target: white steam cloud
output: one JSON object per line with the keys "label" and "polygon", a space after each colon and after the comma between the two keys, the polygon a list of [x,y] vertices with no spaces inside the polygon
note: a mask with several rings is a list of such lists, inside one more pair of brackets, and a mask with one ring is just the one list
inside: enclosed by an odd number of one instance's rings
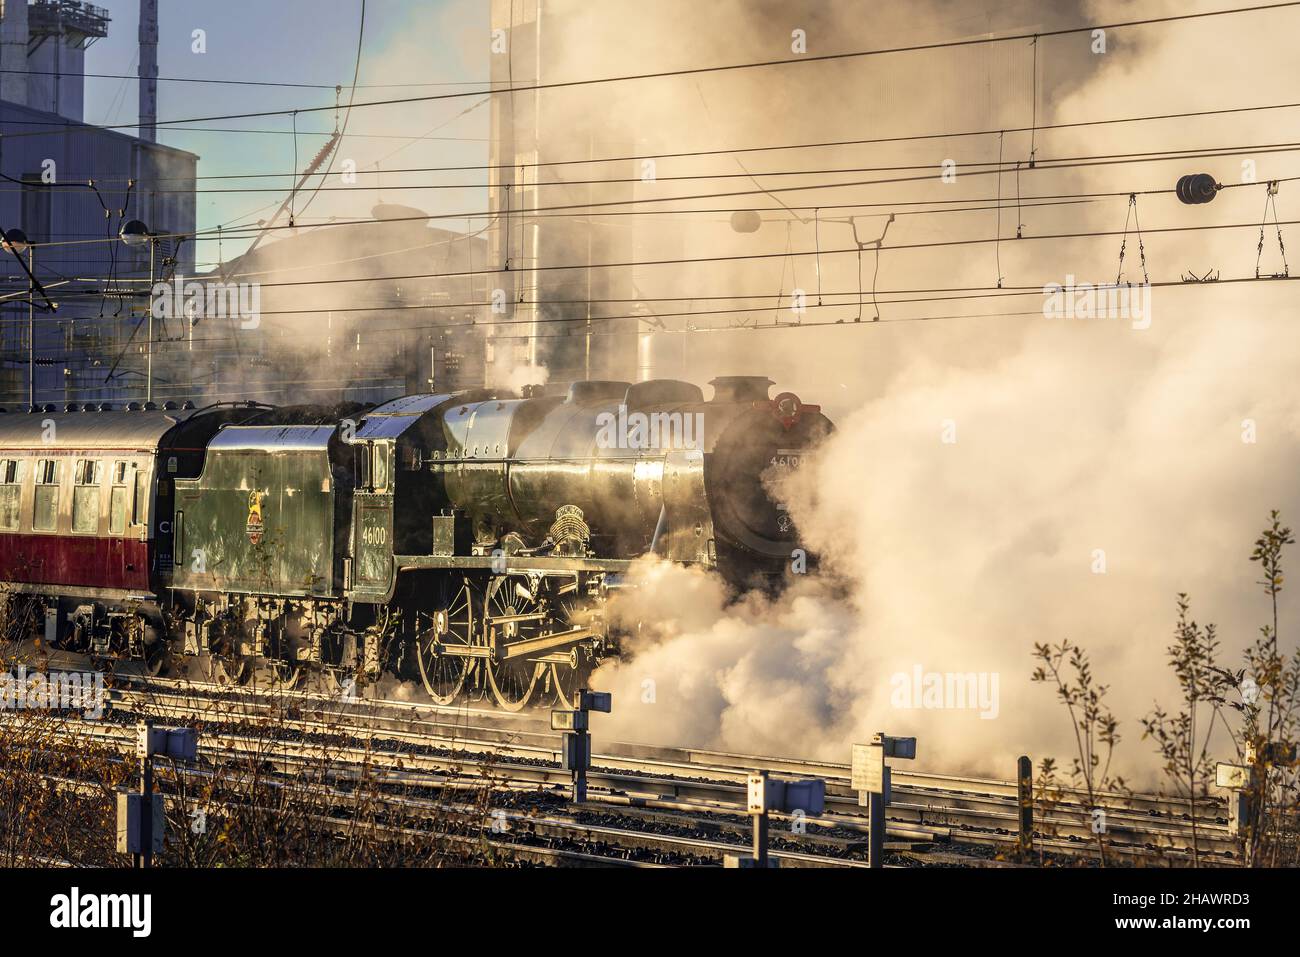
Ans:
{"label": "white steam cloud", "polygon": [[[1266,612],[1248,555],[1272,507],[1299,523],[1300,401],[1293,374],[1300,358],[1299,314],[1288,285],[1153,287],[1150,329],[1115,319],[1044,319],[1039,296],[880,306],[885,323],[857,326],[852,308],[804,320],[845,318],[845,326],[696,336],[690,370],[698,379],[722,372],[764,373],[826,408],[839,427],[816,468],[788,492],[803,538],[849,586],[847,596],[801,581],[774,604],[751,595],[731,606],[720,588],[695,573],[656,567],[624,613],[654,622],[632,645],[632,659],[600,670],[596,680],[616,692],[610,735],[706,747],[848,759],[850,744],[878,731],[919,736],[919,766],[1009,777],[1017,754],[1071,756],[1072,728],[1050,689],[1030,683],[1032,644],[1067,640],[1088,647],[1122,727],[1117,769],[1148,784],[1157,764],[1137,722],[1159,697],[1169,704],[1175,689],[1163,655],[1172,638],[1176,593],[1190,592],[1196,617],[1220,624],[1225,663],[1235,666]],[[1046,45],[1039,123],[1258,103],[1261,77],[1225,70],[1210,97],[1187,97],[1189,63],[1232,61],[1248,36],[1271,83],[1289,89],[1300,69],[1268,22],[1242,19],[1212,27],[1181,25],[1164,30],[1112,32],[1105,56],[1090,54],[1086,39]],[[1159,227],[1259,221],[1264,180],[1289,172],[1285,159],[1264,154],[1003,177],[1002,196],[1171,187],[1181,173],[1207,170],[1224,184],[1240,182],[1250,158],[1261,184],[1223,192],[1212,207],[1182,207],[1170,196],[1139,199],[1146,265],[1154,282],[1214,266],[1224,278],[1253,275],[1258,233],[1243,229],[1183,234],[1153,233]],[[1123,228],[1125,201],[1061,209],[1002,211],[1003,243],[884,254],[878,288],[902,290],[992,286],[1000,274],[1007,290],[1054,281],[1115,281],[1120,238],[1039,242],[1034,235]],[[1176,122],[1038,133],[1038,158],[1276,140],[1276,116],[1201,124]],[[980,708],[901,707],[891,693],[918,668],[928,673],[998,677],[997,718],[982,717]],[[885,245],[991,236],[993,213],[900,218]],[[865,120],[850,127],[882,134],[914,131],[919,121],[900,104],[859,101]],[[997,159],[997,136],[927,144],[912,156],[957,156],[960,165]],[[1019,125],[1024,102],[994,97],[994,104],[946,127],[972,129]],[[823,257],[820,278],[828,290],[856,287],[853,256]],[[1096,4],[1064,16],[1068,23],[1124,19],[1122,5]],[[924,67],[892,57],[925,102],[937,89]],[[992,196],[993,177],[966,177],[951,195]],[[936,195],[931,183],[874,194],[869,201]],[[1141,281],[1138,241],[1129,231],[1124,278]],[[886,149],[855,154],[859,165],[887,165],[901,154]],[[910,38],[890,33],[835,46],[868,48]],[[846,228],[822,223],[821,245],[843,246]],[[1266,237],[1264,272],[1281,267],[1272,231]],[[1013,69],[992,54],[984,70],[994,83]],[[801,194],[800,202],[844,202],[842,191]],[[884,220],[859,213],[862,235],[877,237]],[[964,83],[979,101],[985,75],[972,69]],[[1007,136],[1006,156],[1021,158],[1029,144]],[[811,247],[810,231],[796,223],[794,248]],[[923,130],[946,128],[926,114]],[[1029,241],[1015,241],[1017,218]]]}

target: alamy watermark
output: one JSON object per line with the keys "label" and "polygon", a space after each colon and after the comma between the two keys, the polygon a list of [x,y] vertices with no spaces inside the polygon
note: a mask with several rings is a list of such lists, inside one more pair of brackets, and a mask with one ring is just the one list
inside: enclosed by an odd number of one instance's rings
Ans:
{"label": "alamy watermark", "polygon": [[1134,330],[1147,330],[1151,324],[1151,285],[1147,282],[1136,284],[1131,283],[1095,284],[1077,281],[1073,275],[1067,275],[1065,283],[1048,283],[1043,288],[1044,299],[1043,315],[1047,318],[1084,319],[1116,319],[1128,321]]}
{"label": "alamy watermark", "polygon": [[86,718],[99,719],[104,714],[105,690],[103,674],[99,672],[28,672],[25,665],[20,665],[12,672],[0,672],[0,710],[80,710]]}
{"label": "alamy watermark", "polygon": [[891,676],[891,707],[903,710],[924,709],[977,710],[981,719],[996,719],[999,713],[999,672],[927,672],[917,663],[910,672],[898,672]]}
{"label": "alamy watermark", "polygon": [[148,893],[82,893],[79,887],[73,885],[68,893],[54,894],[50,900],[51,913],[49,919],[50,926],[55,929],[104,928],[130,929],[134,938],[150,937],[151,930],[152,895]]}
{"label": "alamy watermark", "polygon": [[260,283],[200,281],[186,281],[178,275],[170,282],[158,282],[152,286],[150,309],[154,319],[188,318],[192,320],[205,319],[238,319],[242,329],[254,329],[260,325],[261,311]]}
{"label": "alamy watermark", "polygon": [[627,405],[620,404],[617,412],[600,412],[596,418],[598,448],[703,450],[704,412],[629,412]]}

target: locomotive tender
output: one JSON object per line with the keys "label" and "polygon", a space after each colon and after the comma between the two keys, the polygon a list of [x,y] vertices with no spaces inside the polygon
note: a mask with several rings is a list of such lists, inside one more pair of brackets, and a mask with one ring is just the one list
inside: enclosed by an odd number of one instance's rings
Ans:
{"label": "locomotive tender", "polygon": [[86,655],[100,665],[134,659],[153,675],[196,668],[220,684],[243,684],[256,671],[289,685],[309,673],[328,683],[373,684],[384,672],[420,679],[436,702],[491,694],[503,708],[518,710],[540,692],[567,703],[599,659],[618,651],[603,611],[634,560],[646,554],[716,570],[737,588],[774,587],[788,571],[797,541],[789,517],[769,489],[782,471],[794,469],[832,427],[820,411],[787,392],[769,400],[770,379],[738,375],[714,379],[711,401],[694,384],[675,380],[574,382],[563,394],[483,390],[407,396],[349,414],[231,402],[205,407],[82,407],[0,415],[0,578],[10,622],[27,622],[5,638]]}

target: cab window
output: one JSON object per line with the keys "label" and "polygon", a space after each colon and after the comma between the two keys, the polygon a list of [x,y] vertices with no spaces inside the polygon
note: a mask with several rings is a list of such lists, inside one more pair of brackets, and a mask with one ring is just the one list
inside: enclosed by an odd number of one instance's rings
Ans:
{"label": "cab window", "polygon": [[366,444],[356,445],[355,466],[355,485],[358,490],[368,490],[371,485],[370,458],[370,445]]}
{"label": "cab window", "polygon": [[389,466],[390,450],[386,443],[377,442],[372,444],[372,479],[374,491],[379,492],[387,491],[389,484]]}

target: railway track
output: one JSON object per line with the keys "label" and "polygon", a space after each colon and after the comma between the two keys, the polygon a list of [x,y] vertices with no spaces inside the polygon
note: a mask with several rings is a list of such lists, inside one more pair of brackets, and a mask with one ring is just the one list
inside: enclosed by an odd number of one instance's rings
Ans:
{"label": "railway track", "polygon": [[[533,807],[528,826],[537,838],[616,849],[660,852],[672,859],[718,860],[747,844],[748,822],[743,812],[746,774],[758,769],[818,777],[826,781],[826,811],[796,832],[794,819],[776,814],[772,833],[789,842],[786,865],[853,866],[865,860],[866,817],[850,784],[848,764],[629,743],[599,742],[589,776],[589,801],[577,810],[563,799],[571,778],[560,767],[560,739],[541,712],[507,713],[488,708],[446,707],[422,703],[343,699],[313,692],[238,693],[185,681],[133,681],[109,691],[110,720],[73,724],[88,739],[128,752],[134,745],[134,728],[124,722],[146,715],[161,722],[204,722],[203,751],[213,757],[265,752],[267,739],[246,729],[271,725],[282,742],[267,760],[288,774],[328,759],[339,767],[363,768],[396,787],[436,787],[469,777],[490,779],[497,794],[518,799],[538,794],[549,802],[541,819]],[[893,801],[887,812],[887,838],[901,860],[980,863],[1005,855],[1018,840],[1015,784],[994,780],[894,770]],[[1130,859],[1187,859],[1192,843],[1191,818],[1185,803],[1154,795],[1105,794],[1097,802],[1106,810],[1108,851]],[[1091,855],[1096,840],[1083,796],[1065,790],[1054,807],[1036,816],[1035,848],[1053,855]],[[1196,836],[1202,862],[1234,864],[1236,845],[1223,820],[1223,802],[1210,799],[1197,809]],[[813,849],[803,861],[795,848]]]}

